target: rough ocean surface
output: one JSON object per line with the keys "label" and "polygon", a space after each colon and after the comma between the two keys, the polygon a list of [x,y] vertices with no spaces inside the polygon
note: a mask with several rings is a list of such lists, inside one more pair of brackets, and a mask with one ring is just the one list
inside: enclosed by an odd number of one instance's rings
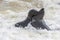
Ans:
{"label": "rough ocean surface", "polygon": [[[60,1],[58,0],[8,0],[10,1],[6,0],[0,0],[0,40],[60,40],[60,17],[59,19],[60,15]],[[37,30],[30,25],[30,24],[25,28],[18,28],[14,26],[15,23],[25,20],[26,16],[27,17],[29,10],[33,9],[40,10],[43,6],[45,9],[45,15],[44,19],[47,25],[52,29],[55,29],[52,31],[48,31],[45,29],[46,30],[39,29],[41,30]],[[55,30],[56,29],[58,30]]]}

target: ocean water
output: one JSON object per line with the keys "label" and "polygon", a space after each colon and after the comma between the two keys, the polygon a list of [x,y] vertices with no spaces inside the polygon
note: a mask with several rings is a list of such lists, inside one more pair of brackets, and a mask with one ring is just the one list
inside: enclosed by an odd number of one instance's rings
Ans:
{"label": "ocean water", "polygon": [[[30,1],[26,0],[1,0],[0,3],[0,40],[60,40],[60,17],[59,19],[60,15],[59,12],[60,14],[60,9],[59,0],[58,1],[54,0],[28,0]],[[26,19],[26,18],[28,14],[29,10],[34,9],[39,11],[43,6],[45,9],[45,14],[44,19],[46,23],[52,30],[53,31],[47,31],[45,28],[44,30],[40,29],[38,30],[32,27],[30,23],[26,28],[19,28],[21,27],[18,28],[14,26],[15,23],[20,22]]]}

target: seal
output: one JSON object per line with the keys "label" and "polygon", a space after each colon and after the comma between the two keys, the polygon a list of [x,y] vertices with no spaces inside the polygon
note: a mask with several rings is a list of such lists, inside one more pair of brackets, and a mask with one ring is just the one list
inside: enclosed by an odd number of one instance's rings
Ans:
{"label": "seal", "polygon": [[[37,29],[42,28],[40,29],[45,29],[50,30],[50,28],[48,27],[43,19],[44,15],[45,11],[44,13],[44,8],[40,9],[42,10],[37,11],[33,9],[29,11],[27,18],[23,21],[21,22],[16,23],[15,26],[16,27],[22,27],[25,28],[31,21],[31,25]],[[33,20],[34,20],[34,21],[33,22]]]}

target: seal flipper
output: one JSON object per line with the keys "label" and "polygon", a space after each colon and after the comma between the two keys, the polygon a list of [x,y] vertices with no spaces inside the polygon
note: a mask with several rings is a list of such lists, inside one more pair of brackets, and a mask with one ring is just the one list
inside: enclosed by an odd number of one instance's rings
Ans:
{"label": "seal flipper", "polygon": [[16,27],[24,27],[22,28],[26,27],[31,20],[32,19],[28,18],[24,20],[24,21],[16,23],[15,26]]}
{"label": "seal flipper", "polygon": [[35,22],[31,22],[31,25],[37,29],[41,29],[39,28],[44,29],[50,30],[50,29],[44,22],[40,21],[41,22],[37,21],[33,21]]}

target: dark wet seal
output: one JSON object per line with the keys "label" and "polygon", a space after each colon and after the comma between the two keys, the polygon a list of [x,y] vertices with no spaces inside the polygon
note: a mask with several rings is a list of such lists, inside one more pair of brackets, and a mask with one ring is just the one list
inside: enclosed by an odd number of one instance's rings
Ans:
{"label": "dark wet seal", "polygon": [[[43,20],[44,14],[44,8],[40,9],[42,10],[37,11],[33,9],[29,11],[27,18],[23,21],[21,22],[16,23],[15,26],[16,27],[24,27],[22,28],[26,27],[31,21],[31,25],[37,29],[42,28],[40,29],[45,29],[50,30],[50,29]],[[34,22],[32,21],[35,20]]]}

